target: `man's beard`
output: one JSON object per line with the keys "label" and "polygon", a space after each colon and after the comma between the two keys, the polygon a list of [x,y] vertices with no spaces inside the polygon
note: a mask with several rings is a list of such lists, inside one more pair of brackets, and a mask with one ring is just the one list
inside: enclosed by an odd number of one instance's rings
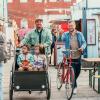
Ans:
{"label": "man's beard", "polygon": [[74,29],[72,29],[68,31],[71,33],[74,32]]}

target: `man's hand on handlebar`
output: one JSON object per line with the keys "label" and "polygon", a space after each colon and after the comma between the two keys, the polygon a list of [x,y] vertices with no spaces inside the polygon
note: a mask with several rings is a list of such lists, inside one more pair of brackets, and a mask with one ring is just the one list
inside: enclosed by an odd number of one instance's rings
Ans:
{"label": "man's hand on handlebar", "polygon": [[43,48],[45,46],[42,44],[40,44],[40,48]]}
{"label": "man's hand on handlebar", "polygon": [[77,50],[81,53],[84,51],[82,50],[84,49],[80,48]]}

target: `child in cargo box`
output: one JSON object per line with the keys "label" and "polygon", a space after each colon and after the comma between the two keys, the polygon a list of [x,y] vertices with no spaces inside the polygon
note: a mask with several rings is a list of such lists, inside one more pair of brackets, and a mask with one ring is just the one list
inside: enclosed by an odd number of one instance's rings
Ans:
{"label": "child in cargo box", "polygon": [[43,71],[47,69],[47,62],[45,54],[45,48],[44,47],[42,48],[38,45],[37,44],[34,48],[34,57],[33,70],[36,71]]}
{"label": "child in cargo box", "polygon": [[33,70],[32,67],[34,60],[34,59],[33,55],[29,53],[29,49],[30,50],[28,45],[23,45],[22,48],[22,54],[19,55],[17,61],[17,62],[19,66],[18,70],[21,71],[32,71]]}

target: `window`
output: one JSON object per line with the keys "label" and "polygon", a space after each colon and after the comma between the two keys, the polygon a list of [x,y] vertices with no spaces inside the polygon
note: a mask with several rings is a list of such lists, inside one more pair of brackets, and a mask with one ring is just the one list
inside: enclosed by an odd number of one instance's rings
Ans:
{"label": "window", "polygon": [[49,2],[59,2],[63,0],[61,0],[49,0]]}
{"label": "window", "polygon": [[43,2],[43,0],[35,0],[35,2]]}
{"label": "window", "polygon": [[28,20],[25,18],[24,17],[21,21],[21,28],[24,28],[22,27],[27,28],[28,28]]}
{"label": "window", "polygon": [[27,0],[20,0],[21,3],[27,3],[29,1]]}
{"label": "window", "polygon": [[49,2],[57,2],[59,0],[49,0]]}
{"label": "window", "polygon": [[71,2],[71,0],[64,0],[64,2]]}
{"label": "window", "polygon": [[8,0],[8,3],[12,3],[14,1],[12,0]]}

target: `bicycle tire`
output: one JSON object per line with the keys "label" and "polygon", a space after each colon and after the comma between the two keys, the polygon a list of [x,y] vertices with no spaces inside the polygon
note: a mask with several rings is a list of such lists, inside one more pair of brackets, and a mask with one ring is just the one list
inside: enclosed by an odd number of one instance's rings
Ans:
{"label": "bicycle tire", "polygon": [[62,84],[62,72],[63,68],[61,63],[60,63],[57,68],[57,82],[56,80],[57,84],[57,89],[60,90],[62,86],[63,82]]}
{"label": "bicycle tire", "polygon": [[50,100],[51,94],[51,80],[49,75],[48,73],[46,78],[47,84],[46,82],[47,86],[46,93],[47,95],[47,100]]}
{"label": "bicycle tire", "polygon": [[75,81],[75,75],[73,67],[69,67],[67,71],[68,71],[68,74],[66,78],[67,82],[66,80],[65,86],[66,92],[67,100],[71,100],[73,93]]}
{"label": "bicycle tire", "polygon": [[13,91],[14,93],[13,88],[13,83],[12,78],[13,80],[12,76],[13,77],[11,72],[10,78],[9,89],[9,100],[13,100]]}

